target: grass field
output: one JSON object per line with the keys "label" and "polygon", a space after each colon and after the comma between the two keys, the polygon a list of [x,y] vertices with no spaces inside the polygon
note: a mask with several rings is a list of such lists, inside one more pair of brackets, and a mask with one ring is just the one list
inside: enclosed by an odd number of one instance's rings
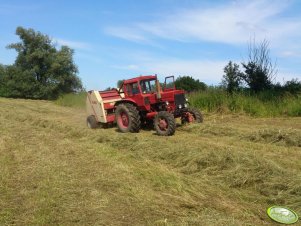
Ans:
{"label": "grass field", "polygon": [[205,123],[178,127],[175,135],[171,137],[161,137],[154,135],[154,131],[144,130],[136,134],[124,134],[117,132],[115,128],[91,130],[85,126],[85,111],[81,108],[63,107],[47,101],[19,100],[0,98],[0,225],[220,225],[277,225],[266,216],[266,209],[273,205],[286,205],[301,215],[301,118],[253,118],[240,114],[229,114],[225,115],[205,114]]}

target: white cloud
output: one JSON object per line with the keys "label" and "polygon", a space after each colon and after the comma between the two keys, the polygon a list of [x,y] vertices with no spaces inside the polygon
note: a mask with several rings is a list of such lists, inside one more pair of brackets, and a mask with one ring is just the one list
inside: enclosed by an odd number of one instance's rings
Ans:
{"label": "white cloud", "polygon": [[248,38],[255,33],[260,38],[268,33],[268,28],[264,24],[268,18],[277,14],[282,7],[282,4],[270,4],[268,7],[268,2],[264,1],[252,1],[250,2],[244,2],[236,4],[220,6],[215,8],[199,9],[186,10],[164,19],[162,21],[149,24],[143,23],[139,25],[139,28],[158,36],[170,39],[175,39],[185,41],[195,40],[204,41],[210,41],[235,44],[240,43],[245,43]]}
{"label": "white cloud", "polygon": [[[171,14],[162,15],[150,22],[141,22],[115,27],[110,27],[106,28],[107,34],[130,41],[148,44],[154,42],[160,43],[160,39],[175,40],[183,43],[183,49],[186,42],[191,42],[195,44],[205,42],[203,41],[242,46],[246,47],[246,43],[254,36],[256,41],[269,40],[272,57],[289,58],[301,58],[301,19],[301,15],[288,15],[287,11],[292,5],[290,0],[255,0],[251,1],[245,0],[240,1],[226,2],[221,5],[185,10],[181,10]],[[144,60],[133,60],[133,64],[138,66],[130,69],[129,65],[125,66],[127,70],[131,70],[135,73],[149,74],[154,73],[165,75],[190,75],[203,81],[217,83],[221,81],[224,66],[228,63],[228,59],[224,61],[219,59],[225,58],[222,52],[220,56],[217,60],[199,60],[201,59],[190,60],[166,58],[162,60],[162,56],[157,59],[154,55]],[[292,71],[286,71],[281,68],[278,71],[277,81],[283,78],[291,79]],[[217,47],[213,47],[213,52],[218,53]],[[301,77],[299,72],[295,77]]]}
{"label": "white cloud", "polygon": [[89,50],[92,48],[90,44],[85,42],[81,42],[68,40],[56,38],[55,37],[54,42],[55,42],[59,45],[61,45],[59,46],[65,45],[69,47],[74,49]]}
{"label": "white cloud", "polygon": [[109,35],[113,36],[126,40],[142,44],[147,44],[151,46],[154,46],[159,48],[163,48],[163,46],[157,43],[150,39],[146,36],[144,31],[141,31],[141,32],[137,29],[133,28],[121,27],[109,27],[105,29],[105,33]]}
{"label": "white cloud", "polygon": [[140,67],[138,65],[134,64],[129,64],[131,65],[119,66],[114,65],[110,67],[123,70],[125,70],[133,71],[140,70]]}
{"label": "white cloud", "polygon": [[143,34],[139,34],[139,31],[137,30],[131,30],[130,28],[118,27],[109,27],[111,28],[106,28],[105,32],[110,35],[127,40],[137,42],[144,42],[148,41],[144,36]]}
{"label": "white cloud", "polygon": [[145,23],[143,22],[123,27],[113,27],[107,28],[108,33],[114,36],[128,40],[134,41],[145,42],[150,40],[155,37],[176,40],[185,42],[196,41],[207,41],[234,44],[239,44],[246,43],[250,37],[255,35],[259,41],[265,38],[278,43],[291,37],[300,37],[301,22],[300,18],[286,19],[282,18],[278,18],[279,14],[285,11],[289,5],[290,1],[255,0],[253,1],[239,1],[209,8],[199,8],[181,11],[177,12],[170,16],[164,16],[156,21]]}
{"label": "white cloud", "polygon": [[280,84],[284,84],[288,81],[290,81],[294,79],[297,79],[297,81],[301,81],[301,74],[296,74],[289,72],[285,74],[282,74],[284,73],[277,75],[276,81],[274,82],[279,82]]}
{"label": "white cloud", "polygon": [[301,57],[301,51],[287,50],[283,51],[280,53],[280,56],[285,57]]}
{"label": "white cloud", "polygon": [[168,76],[172,75],[177,76],[181,75],[182,76],[186,75],[187,76],[192,76],[197,79],[199,79],[208,83],[214,83],[216,84],[221,81],[223,73],[223,69],[227,62],[225,61],[188,60],[172,59],[160,59],[156,60],[142,62],[135,64],[123,66],[115,66],[115,68],[125,69],[128,70],[133,71],[133,74],[137,73],[144,74],[157,74],[162,76]]}
{"label": "white cloud", "polygon": [[130,64],[132,65],[128,65],[127,68],[130,70],[138,70],[139,68],[139,66],[138,65]]}
{"label": "white cloud", "polygon": [[192,76],[202,81],[215,82],[220,81],[223,74],[223,69],[227,62],[223,61],[207,61],[195,60],[191,61],[185,60],[168,60],[164,61],[151,62],[145,65],[145,67],[148,71],[152,71],[159,74],[166,76],[170,75],[174,75],[176,76],[180,75],[184,76],[185,75]]}

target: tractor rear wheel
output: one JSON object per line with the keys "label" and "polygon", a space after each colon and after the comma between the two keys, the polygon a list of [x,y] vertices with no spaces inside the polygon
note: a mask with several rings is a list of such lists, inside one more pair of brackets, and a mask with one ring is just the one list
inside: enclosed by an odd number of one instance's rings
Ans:
{"label": "tractor rear wheel", "polygon": [[198,109],[192,108],[188,108],[187,110],[181,118],[182,124],[189,123],[202,123],[203,121],[203,117],[201,113]]}
{"label": "tractor rear wheel", "polygon": [[174,134],[175,132],[176,127],[176,123],[173,115],[170,113],[166,111],[160,111],[156,116],[154,119],[154,127],[158,135],[165,136],[170,136]]}
{"label": "tractor rear wheel", "polygon": [[91,115],[87,117],[87,124],[88,128],[94,129],[98,127],[99,126],[97,121],[96,120],[95,116],[93,115]]}
{"label": "tractor rear wheel", "polygon": [[117,124],[119,130],[124,133],[129,132],[136,133],[134,132],[139,132],[141,126],[141,122],[139,112],[136,107],[131,104],[125,103],[126,104],[121,104],[117,106],[115,113],[115,116]]}

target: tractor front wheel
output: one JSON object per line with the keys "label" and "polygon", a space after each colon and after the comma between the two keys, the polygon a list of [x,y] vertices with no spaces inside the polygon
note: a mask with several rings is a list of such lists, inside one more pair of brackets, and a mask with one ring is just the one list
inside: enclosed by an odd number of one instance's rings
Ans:
{"label": "tractor front wheel", "polygon": [[188,108],[186,112],[184,112],[181,118],[182,124],[189,123],[199,123],[203,122],[203,117],[201,113],[198,109],[192,108]]}
{"label": "tractor front wheel", "polygon": [[115,116],[117,124],[119,130],[124,133],[129,132],[136,133],[134,132],[139,132],[141,126],[141,122],[139,113],[136,107],[131,104],[125,103],[126,104],[121,104],[117,106],[115,113]]}
{"label": "tractor front wheel", "polygon": [[154,119],[154,127],[158,135],[163,136],[170,136],[174,134],[175,132],[176,127],[176,123],[173,115],[170,113],[166,111],[160,111],[162,112],[158,112],[158,113]]}

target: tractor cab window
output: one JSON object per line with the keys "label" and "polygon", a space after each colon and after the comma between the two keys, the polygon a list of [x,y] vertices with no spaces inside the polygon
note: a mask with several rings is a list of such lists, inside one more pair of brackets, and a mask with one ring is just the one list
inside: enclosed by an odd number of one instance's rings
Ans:
{"label": "tractor cab window", "polygon": [[141,86],[142,93],[152,93],[156,92],[156,80],[144,80],[140,82],[140,86]]}
{"label": "tractor cab window", "polygon": [[133,95],[138,94],[140,93],[138,85],[138,83],[130,83],[132,84],[127,84],[126,89],[128,95]]}

